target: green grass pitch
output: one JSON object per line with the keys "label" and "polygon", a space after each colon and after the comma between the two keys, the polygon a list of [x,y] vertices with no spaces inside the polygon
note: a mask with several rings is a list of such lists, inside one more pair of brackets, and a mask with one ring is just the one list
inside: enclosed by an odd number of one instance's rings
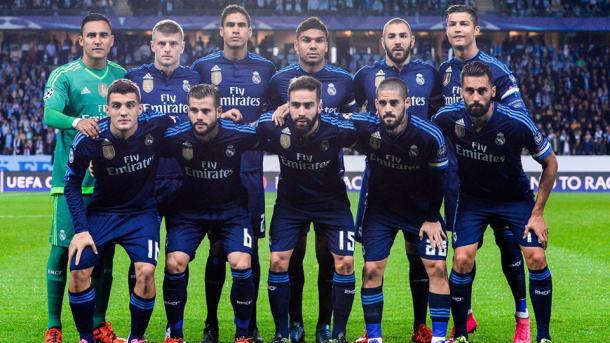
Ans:
{"label": "green grass pitch", "polygon": [[[551,331],[555,342],[601,342],[610,337],[610,254],[608,249],[610,241],[610,194],[553,194],[547,207],[546,218],[550,228],[550,246],[547,251],[554,282],[553,313]],[[0,194],[0,342],[42,342],[47,319],[45,275],[46,261],[49,251],[48,237],[52,206],[50,197],[45,194],[10,194]],[[479,330],[471,337],[477,342],[511,342],[513,332],[513,301],[500,267],[498,250],[488,229],[485,244],[478,254],[478,270],[473,293],[473,308],[479,323]],[[393,248],[385,279],[384,336],[386,342],[407,342],[412,319],[411,297],[408,287],[408,269],[402,236],[399,235]],[[207,241],[199,250],[198,258],[191,265],[188,302],[185,317],[185,339],[190,342],[200,341],[206,311],[203,289],[203,280]],[[127,283],[128,258],[123,249],[118,248],[115,263],[114,281],[108,317],[120,336],[127,336],[129,328],[129,317]],[[317,266],[313,249],[309,249],[306,258],[306,280],[304,300],[304,312],[307,340],[312,343],[317,313],[317,299],[316,282]],[[262,284],[258,305],[260,330],[269,341],[274,333],[265,286],[268,264],[267,239],[260,242],[262,268]],[[229,297],[230,278],[225,284],[220,312],[221,342],[232,342],[233,323]],[[162,342],[165,324],[165,317],[162,298],[159,294],[147,334],[150,342]],[[361,333],[364,324],[358,291],[349,323],[348,336],[351,341]],[[77,342],[77,336],[66,298],[63,313],[64,336],[66,342]],[[267,220],[270,220],[275,194],[267,194]],[[164,263],[160,261],[157,272],[157,291],[161,293],[162,272]],[[356,258],[356,271],[359,279],[362,266],[361,252],[357,247]],[[353,210],[357,202],[356,194],[350,194]],[[535,325],[533,321],[532,332],[535,338]],[[533,313],[531,302],[528,309]]]}

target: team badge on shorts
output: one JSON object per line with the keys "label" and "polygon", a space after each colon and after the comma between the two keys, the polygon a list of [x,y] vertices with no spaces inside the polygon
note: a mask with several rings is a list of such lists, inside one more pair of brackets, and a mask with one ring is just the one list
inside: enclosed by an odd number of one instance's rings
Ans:
{"label": "team badge on shorts", "polygon": [[369,140],[369,145],[370,143],[371,148],[376,149],[374,150],[380,149],[381,145],[381,137],[379,131],[375,131],[371,136]]}
{"label": "team badge on shorts", "polygon": [[108,87],[105,83],[101,83],[99,84],[98,85],[98,92],[100,96],[105,97],[107,96],[108,92]]}
{"label": "team badge on shorts", "polygon": [[454,131],[457,137],[462,138],[465,136],[465,123],[463,118],[460,118],[460,119],[456,121],[454,129]]}
{"label": "team badge on shorts", "polygon": [[334,84],[333,83],[329,83],[327,89],[327,93],[331,96],[337,95],[336,94],[337,91]]}
{"label": "team badge on shorts", "polygon": [[186,93],[190,92],[191,88],[191,86],[188,80],[183,80],[182,88]]}
{"label": "team badge on shorts", "polygon": [[235,147],[231,144],[230,144],[226,147],[225,154],[229,159],[235,155]]}
{"label": "team badge on shorts", "polygon": [[323,140],[320,144],[320,150],[323,151],[327,151],[329,148],[329,141],[327,140]]}
{"label": "team badge on shorts", "polygon": [[451,80],[452,72],[451,67],[450,66],[445,72],[443,79],[443,86],[447,86]]}
{"label": "team badge on shorts", "polygon": [[152,145],[154,141],[154,139],[152,135],[151,134],[147,134],[145,137],[145,145],[148,146]]}
{"label": "team badge on shorts", "polygon": [[222,76],[221,69],[217,66],[219,65],[214,65],[210,71],[211,73],[210,78],[211,76],[211,82],[216,86],[218,86],[222,81]]}
{"label": "team badge on shorts", "polygon": [[375,77],[375,87],[378,88],[379,84],[383,81],[385,80],[385,73],[384,71],[380,69],[376,74]]}
{"label": "team badge on shorts", "polygon": [[410,158],[415,158],[419,155],[419,151],[417,146],[415,145],[411,145],[408,153]]}
{"label": "team badge on shorts", "polygon": [[506,140],[504,134],[500,132],[499,132],[496,137],[495,140],[496,145],[500,146],[504,145]]}
{"label": "team badge on shorts", "polygon": [[258,71],[253,71],[252,78],[252,82],[255,84],[260,84],[261,82],[261,77]]}
{"label": "team badge on shorts", "polygon": [[193,152],[193,147],[191,143],[186,141],[182,143],[182,157],[187,161],[189,161],[193,159],[194,151]]}
{"label": "team badge on shorts", "polygon": [[417,74],[416,75],[416,81],[417,85],[421,86],[424,85],[425,81],[424,76],[423,78],[423,74],[419,73]]}
{"label": "team badge on shorts", "polygon": [[146,93],[149,93],[153,91],[154,87],[154,79],[150,73],[148,73],[143,77],[142,88]]}
{"label": "team badge on shorts", "polygon": [[289,128],[286,128],[281,131],[280,140],[280,144],[284,149],[288,149],[291,145],[291,133]]}
{"label": "team badge on shorts", "polygon": [[112,160],[115,156],[115,150],[112,144],[108,139],[104,139],[102,143],[102,152],[105,159]]}

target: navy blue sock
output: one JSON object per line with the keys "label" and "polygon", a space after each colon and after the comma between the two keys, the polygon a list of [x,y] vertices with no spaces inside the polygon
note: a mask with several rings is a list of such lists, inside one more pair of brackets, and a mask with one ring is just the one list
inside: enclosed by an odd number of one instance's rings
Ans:
{"label": "navy blue sock", "polygon": [[317,327],[324,325],[330,325],[332,314],[332,289],[333,275],[335,271],[334,266],[334,261],[333,257],[329,251],[324,251],[316,254],[319,266],[318,278],[317,283],[318,287],[319,309]]}
{"label": "navy blue sock", "polygon": [[455,337],[468,336],[466,326],[468,312],[470,301],[470,292],[472,288],[472,278],[470,273],[460,274],[453,270],[452,270],[449,281],[450,281],[451,301],[451,310],[453,317],[455,328]]}
{"label": "navy blue sock", "polygon": [[254,287],[252,273],[252,268],[241,270],[231,269],[231,272],[233,280],[230,297],[234,312],[234,321],[236,325],[236,330],[235,337],[243,337],[247,336],[254,303],[253,299],[254,295]]}
{"label": "navy blue sock", "polygon": [[373,288],[361,288],[361,300],[363,308],[364,317],[367,333],[368,338],[382,338],[382,331],[381,327],[383,308],[383,286]]}
{"label": "navy blue sock", "polygon": [[268,288],[269,300],[272,314],[274,319],[276,332],[274,335],[289,338],[288,310],[290,298],[290,280],[287,272],[277,272],[269,271],[268,280]]}
{"label": "navy blue sock", "polygon": [[205,289],[207,312],[207,317],[205,321],[206,324],[211,326],[218,327],[218,318],[217,316],[218,308],[226,275],[225,258],[214,256],[211,249],[206,262],[205,279]]}
{"label": "navy blue sock", "polygon": [[537,339],[538,341],[545,338],[550,340],[549,324],[550,324],[552,301],[552,277],[548,266],[541,270],[529,270],[529,287],[530,297],[532,302],[537,324]]}
{"label": "navy blue sock", "polygon": [[476,260],[473,264],[473,267],[470,273],[471,278],[472,280],[468,287],[468,293],[467,302],[467,306],[468,310],[471,310],[472,308],[471,299],[472,301],[472,288],[474,280],[476,276]]}
{"label": "navy blue sock", "polygon": [[184,310],[187,299],[187,287],[186,283],[185,272],[176,274],[171,274],[166,271],[163,283],[163,293],[165,309],[168,323],[170,330],[170,338],[183,338],[183,328]]}
{"label": "navy blue sock", "polygon": [[426,324],[427,308],[428,304],[429,282],[428,274],[419,255],[406,254],[410,265],[409,272],[409,281],[412,297],[414,317],[413,327],[414,331],[420,324]]}
{"label": "navy blue sock", "polygon": [[449,320],[450,316],[451,300],[451,296],[448,294],[443,294],[429,293],[429,308],[432,324],[432,332],[433,338],[445,338],[447,330]]}
{"label": "navy blue sock", "polygon": [[136,284],[136,276],[134,263],[132,262],[130,265],[128,273],[128,286],[130,296],[132,294]]}
{"label": "navy blue sock", "polygon": [[494,232],[496,236],[496,243],[500,249],[502,269],[509,285],[515,301],[515,312],[523,314],[527,313],[525,276],[524,267],[524,263],[521,251],[519,247],[515,242],[514,237],[510,231],[506,230],[503,230],[499,232]]}
{"label": "navy blue sock", "polygon": [[155,302],[155,297],[148,299],[143,298],[135,294],[135,292],[131,294],[130,301],[131,323],[131,330],[129,338],[132,339],[143,339],[147,327],[154,308]]}
{"label": "navy blue sock", "polygon": [[332,298],[333,310],[333,319],[332,338],[337,339],[340,334],[345,336],[348,319],[351,312],[355,294],[355,274],[343,275],[334,273],[333,280]]}
{"label": "navy blue sock", "polygon": [[253,305],[251,318],[250,323],[249,331],[252,332],[257,326],[257,311],[256,311],[260,281],[260,262],[258,254],[258,246],[255,241],[253,245],[252,260],[251,262],[252,266],[253,288]]}
{"label": "navy blue sock", "polygon": [[69,301],[75,324],[81,340],[83,339],[90,343],[95,343],[95,341],[92,333],[93,327],[93,315],[95,308],[95,292],[91,285],[87,290],[76,293],[69,292]]}
{"label": "navy blue sock", "polygon": [[302,304],[304,284],[305,280],[303,263],[305,255],[305,248],[298,243],[293,252],[289,264],[290,288],[290,293],[289,314],[291,322],[298,322],[303,324]]}

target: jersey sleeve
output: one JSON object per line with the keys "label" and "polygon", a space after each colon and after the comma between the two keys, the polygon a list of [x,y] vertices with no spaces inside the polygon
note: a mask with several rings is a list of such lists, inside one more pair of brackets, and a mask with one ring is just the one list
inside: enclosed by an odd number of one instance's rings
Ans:
{"label": "jersey sleeve", "polygon": [[433,142],[430,144],[431,148],[428,158],[429,176],[430,191],[429,189],[430,203],[426,217],[427,221],[435,222],[440,220],[440,210],[446,187],[446,170],[448,166],[447,148],[443,136],[439,130],[434,130],[434,137]]}
{"label": "jersey sleeve", "polygon": [[432,117],[444,104],[444,99],[442,95],[442,82],[439,73],[434,69],[432,73],[433,75],[433,83],[430,95],[428,111],[428,118]]}
{"label": "jersey sleeve", "polygon": [[355,91],[354,86],[354,81],[351,77],[347,80],[346,85],[346,95],[341,106],[341,111],[347,113],[352,112],[356,112],[358,109],[357,102],[356,104],[354,92]]}
{"label": "jersey sleeve", "polygon": [[75,138],[71,148],[66,173],[64,178],[65,184],[64,192],[67,204],[72,218],[74,230],[77,233],[83,232],[89,229],[86,217],[86,212],[83,200],[83,196],[81,186],[91,160],[90,148],[89,146],[91,141],[80,132]]}
{"label": "jersey sleeve", "polygon": [[260,115],[259,119],[250,124],[255,130],[257,135],[260,139],[264,140],[270,137],[273,131],[275,124],[272,119],[272,112],[267,112]]}
{"label": "jersey sleeve", "polygon": [[61,73],[61,69],[57,68],[50,76],[45,88],[44,97],[44,120],[47,125],[55,128],[64,130],[68,129],[72,129],[72,123],[76,117],[69,116],[63,113],[69,102],[69,80]]}
{"label": "jersey sleeve", "polygon": [[354,97],[357,105],[360,109],[366,101],[366,84],[365,86],[366,67],[362,67],[354,76]]}
{"label": "jersey sleeve", "polygon": [[524,102],[521,96],[517,82],[515,76],[510,72],[503,72],[494,82],[496,89],[496,98],[498,98],[500,102],[511,107],[516,108],[525,108]]}
{"label": "jersey sleeve", "polygon": [[533,158],[540,163],[552,152],[552,146],[548,140],[538,129],[530,118],[525,112],[519,118],[525,126],[524,131],[524,146],[526,147]]}
{"label": "jersey sleeve", "polygon": [[357,142],[358,135],[355,126],[351,120],[346,120],[343,116],[339,117],[333,117],[333,121],[338,128],[340,133],[339,135],[341,144],[344,147],[353,148]]}
{"label": "jersey sleeve", "polygon": [[444,136],[450,136],[451,130],[452,130],[451,126],[451,122],[447,114],[449,110],[445,108],[441,108],[434,116],[432,116],[431,120],[440,129]]}
{"label": "jersey sleeve", "polygon": [[274,111],[280,106],[284,103],[281,96],[280,89],[281,81],[279,76],[276,73],[270,80],[267,90],[267,94],[266,97],[269,111]]}

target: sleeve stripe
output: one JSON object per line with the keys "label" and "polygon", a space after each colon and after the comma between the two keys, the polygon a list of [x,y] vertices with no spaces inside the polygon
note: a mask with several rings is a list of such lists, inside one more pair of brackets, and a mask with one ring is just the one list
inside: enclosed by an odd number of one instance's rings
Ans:
{"label": "sleeve stripe", "polygon": [[296,69],[298,65],[294,64],[288,66],[283,68],[275,73],[270,79],[271,80],[275,79],[275,78],[281,74],[285,73],[289,71],[294,70]]}
{"label": "sleeve stripe", "polygon": [[78,64],[75,65],[67,67],[58,72],[52,77],[52,82],[50,78],[49,81],[49,85],[50,87],[54,87],[55,83],[59,77],[65,73],[78,70],[81,66]]}
{"label": "sleeve stripe", "polygon": [[423,120],[415,116],[410,116],[413,120],[412,122],[418,127],[422,129],[431,135],[436,141],[439,146],[439,147],[443,145],[444,145],[443,135],[442,134],[438,128],[431,124],[426,122]]}
{"label": "sleeve stripe", "polygon": [[536,133],[538,130],[535,125],[531,120],[531,119],[527,114],[520,112],[514,110],[507,106],[497,103],[498,108],[502,114],[503,113],[504,113],[510,117],[515,119],[521,122],[527,126],[533,133]]}
{"label": "sleeve stripe", "polygon": [[177,135],[179,134],[187,131],[191,129],[190,128],[189,126],[180,127],[183,125],[181,124],[180,126],[168,129],[165,131],[164,136],[166,138]]}
{"label": "sleeve stripe", "polygon": [[518,87],[512,87],[502,95],[501,100],[503,100],[510,95],[515,93],[519,93],[520,92]]}
{"label": "sleeve stripe", "polygon": [[369,122],[374,124],[378,124],[380,123],[380,119],[377,117],[373,117],[372,115],[362,114],[355,114],[357,113],[353,114],[351,118],[354,120],[360,121],[364,121]]}
{"label": "sleeve stripe", "polygon": [[242,132],[251,133],[256,133],[256,129],[246,124],[239,124],[239,125],[230,120],[226,119],[221,119],[221,126],[229,130]]}
{"label": "sleeve stripe", "polygon": [[538,160],[542,158],[543,159],[549,152],[550,154],[551,146],[550,144],[547,140],[547,142],[543,149],[541,149],[538,153],[534,154],[532,154],[532,157]]}
{"label": "sleeve stripe", "polygon": [[194,62],[193,63],[191,67],[194,69],[197,65],[206,61],[216,58],[220,56],[220,51],[217,51],[206,56],[202,57]]}
{"label": "sleeve stripe", "polygon": [[76,147],[86,136],[80,132],[74,137],[73,144],[72,143],[73,148],[77,148]]}
{"label": "sleeve stripe", "polygon": [[483,52],[481,52],[480,57],[481,60],[485,62],[493,64],[499,68],[504,72],[509,75],[512,74],[512,73],[505,64],[501,63],[500,61],[495,58],[490,56]]}

